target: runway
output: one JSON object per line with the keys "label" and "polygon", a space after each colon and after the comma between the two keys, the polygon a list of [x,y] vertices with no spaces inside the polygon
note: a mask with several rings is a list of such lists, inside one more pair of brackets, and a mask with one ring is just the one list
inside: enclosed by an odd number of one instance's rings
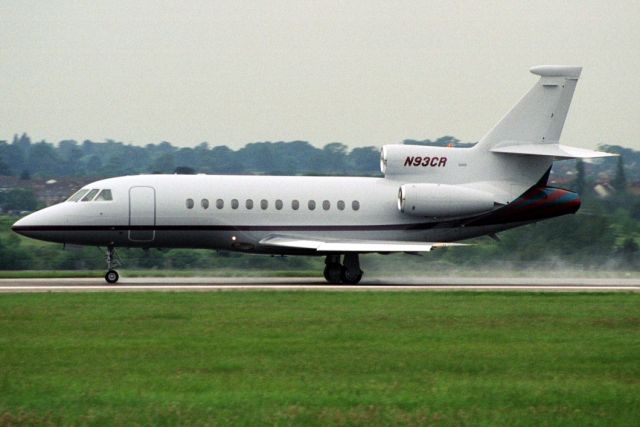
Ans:
{"label": "runway", "polygon": [[457,291],[542,292],[640,292],[640,279],[620,278],[518,278],[512,277],[498,278],[476,277],[429,277],[389,278],[371,278],[358,285],[330,285],[317,278],[232,278],[186,277],[184,278],[123,278],[117,285],[110,285],[99,278],[13,279],[0,279],[0,293],[95,292],[204,292],[241,291],[323,291],[398,292]]}

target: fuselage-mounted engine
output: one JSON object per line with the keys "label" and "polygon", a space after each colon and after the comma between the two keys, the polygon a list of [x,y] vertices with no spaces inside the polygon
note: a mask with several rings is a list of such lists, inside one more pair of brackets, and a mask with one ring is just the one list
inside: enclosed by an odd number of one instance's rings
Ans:
{"label": "fuselage-mounted engine", "polygon": [[456,185],[421,183],[405,184],[400,186],[398,194],[398,209],[403,213],[422,217],[443,218],[462,217],[480,214],[492,210],[495,205],[493,196],[489,193]]}
{"label": "fuselage-mounted engine", "polygon": [[472,153],[471,149],[424,146],[400,145],[387,145],[381,149],[380,166],[385,178],[396,181],[400,184],[397,202],[398,209],[404,214],[429,218],[452,218],[472,216],[493,210],[496,205],[496,198],[494,194],[460,183],[443,184],[444,181],[456,180],[471,182],[473,173],[467,167],[451,172],[451,165],[466,165],[471,162]]}

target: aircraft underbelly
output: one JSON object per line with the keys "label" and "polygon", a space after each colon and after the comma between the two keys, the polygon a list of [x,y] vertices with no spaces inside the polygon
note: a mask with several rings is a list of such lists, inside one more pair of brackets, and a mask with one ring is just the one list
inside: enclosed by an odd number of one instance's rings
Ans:
{"label": "aircraft underbelly", "polygon": [[332,231],[292,231],[285,228],[280,230],[272,229],[261,231],[222,230],[163,230],[156,232],[155,239],[151,244],[137,243],[132,246],[148,246],[168,248],[187,248],[192,247],[253,253],[280,254],[310,254],[314,251],[291,248],[277,248],[260,245],[260,241],[269,236],[282,234],[310,239],[360,240],[385,241],[428,242],[432,241],[443,242],[457,241],[503,230],[511,227],[503,225],[461,228],[444,228],[433,230],[396,230]]}

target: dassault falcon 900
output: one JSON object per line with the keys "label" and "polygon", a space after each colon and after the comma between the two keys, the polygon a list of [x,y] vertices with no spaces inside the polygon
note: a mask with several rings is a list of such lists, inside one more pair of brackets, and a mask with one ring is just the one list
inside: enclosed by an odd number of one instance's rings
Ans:
{"label": "dassault falcon 900", "polygon": [[529,92],[473,147],[465,148],[400,145],[387,145],[382,148],[380,161],[383,177],[224,176],[202,175],[141,175],[110,178],[88,184],[64,202],[35,212],[17,221],[11,228],[16,232],[32,238],[55,242],[106,247],[107,282],[114,283],[120,278],[115,269],[114,249],[118,247],[163,248],[204,248],[264,254],[325,256],[324,276],[329,283],[357,284],[362,276],[358,257],[362,253],[420,252],[455,244],[464,239],[485,235],[577,211],[581,205],[577,193],[547,185],[553,160],[603,157],[611,154],[560,145],[559,140],[581,69],[574,66],[538,66],[529,70],[540,78]]}

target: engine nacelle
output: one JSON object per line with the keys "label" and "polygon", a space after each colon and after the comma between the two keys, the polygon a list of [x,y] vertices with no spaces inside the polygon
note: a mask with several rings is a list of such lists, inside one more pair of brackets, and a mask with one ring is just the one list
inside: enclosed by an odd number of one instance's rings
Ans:
{"label": "engine nacelle", "polygon": [[405,214],[426,217],[440,218],[461,217],[478,214],[492,210],[494,206],[494,197],[489,193],[455,185],[420,183],[415,184],[405,184],[400,187],[398,197],[398,209]]}

